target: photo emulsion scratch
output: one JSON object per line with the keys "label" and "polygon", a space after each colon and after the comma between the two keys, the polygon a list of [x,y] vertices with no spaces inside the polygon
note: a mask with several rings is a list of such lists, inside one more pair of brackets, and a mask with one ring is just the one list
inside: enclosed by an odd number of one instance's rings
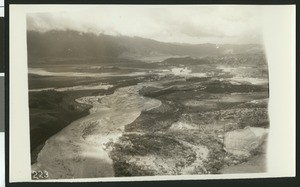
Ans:
{"label": "photo emulsion scratch", "polygon": [[182,175],[215,175],[245,173],[266,173],[268,135],[269,130],[268,103],[269,93],[268,64],[265,54],[260,21],[260,9],[256,6],[96,6],[73,11],[70,4],[70,11],[54,11],[27,14],[27,41],[31,159],[32,179],[58,179]]}

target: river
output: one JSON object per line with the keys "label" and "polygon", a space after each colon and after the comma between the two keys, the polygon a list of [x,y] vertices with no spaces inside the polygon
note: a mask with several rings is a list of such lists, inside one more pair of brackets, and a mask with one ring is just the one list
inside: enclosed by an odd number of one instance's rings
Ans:
{"label": "river", "polygon": [[140,96],[138,92],[145,84],[137,84],[139,85],[125,87],[117,89],[113,94],[105,96],[86,97],[77,99],[78,102],[83,102],[94,105],[89,115],[75,121],[47,140],[43,148],[38,155],[37,163],[32,166],[32,170],[46,170],[49,174],[50,179],[85,178],[114,177],[113,163],[109,156],[109,150],[106,150],[106,144],[109,142],[116,142],[122,134],[126,125],[131,123],[140,115],[142,110],[148,110],[161,106],[161,101],[154,99]]}

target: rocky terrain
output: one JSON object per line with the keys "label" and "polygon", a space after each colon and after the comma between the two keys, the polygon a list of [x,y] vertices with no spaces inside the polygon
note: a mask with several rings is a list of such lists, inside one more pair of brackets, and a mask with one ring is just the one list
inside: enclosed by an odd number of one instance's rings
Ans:
{"label": "rocky terrain", "polygon": [[[125,132],[121,138],[116,143],[111,144],[112,148],[111,156],[114,161],[114,165],[117,176],[169,175],[213,174],[221,173],[223,168],[243,163],[259,153],[263,143],[266,139],[268,131],[267,97],[267,92],[255,92],[250,94],[244,93],[240,95],[235,94],[216,94],[207,92],[206,81],[201,82],[203,83],[196,86],[192,84],[187,84],[183,87],[178,87],[167,89],[169,90],[150,87],[140,90],[141,95],[158,99],[162,101],[162,105],[149,111],[145,111],[132,123],[125,127]],[[173,83],[171,83],[178,86],[179,82]],[[257,165],[266,165],[262,162]],[[243,172],[247,172],[246,167]]]}

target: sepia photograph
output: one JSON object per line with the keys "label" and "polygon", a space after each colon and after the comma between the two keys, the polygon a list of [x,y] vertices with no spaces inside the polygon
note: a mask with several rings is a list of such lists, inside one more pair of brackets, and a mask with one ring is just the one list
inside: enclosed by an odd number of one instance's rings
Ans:
{"label": "sepia photograph", "polygon": [[58,182],[121,182],[185,180],[199,180],[251,179],[295,176],[295,38],[295,6],[289,5],[276,6],[270,5],[107,5],[68,4],[35,5],[11,4],[8,10],[9,20],[9,87],[9,153],[5,157],[9,159],[8,178],[9,183],[28,182],[35,184]]}
{"label": "sepia photograph", "polygon": [[261,173],[266,171],[266,150],[268,143],[269,122],[268,113],[268,62],[266,58],[259,20],[259,10],[254,7],[206,6],[184,7],[166,7],[162,6],[146,7],[107,7],[103,6],[79,11],[29,13],[26,18],[27,32],[28,77],[30,124],[30,136],[32,179],[45,179],[90,178],[171,175],[190,175],[244,173]]}

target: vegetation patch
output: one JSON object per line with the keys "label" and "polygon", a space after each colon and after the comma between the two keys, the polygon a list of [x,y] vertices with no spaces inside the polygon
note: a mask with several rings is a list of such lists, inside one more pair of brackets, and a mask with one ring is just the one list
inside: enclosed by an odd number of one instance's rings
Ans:
{"label": "vegetation patch", "polygon": [[[29,93],[30,95],[29,99],[30,117],[30,135],[31,149],[32,153],[36,153],[40,152],[34,149],[40,149],[43,147],[39,145],[44,143],[48,138],[59,131],[63,128],[68,125],[75,120],[80,118],[88,114],[91,106],[84,104],[77,103],[72,95],[67,93],[58,92],[53,90],[48,90],[50,91],[45,91]],[[37,154],[31,154],[32,160],[33,164],[36,160]]]}
{"label": "vegetation patch", "polygon": [[[192,148],[180,142],[172,136],[160,133],[150,133],[141,135],[137,134],[124,134],[120,139],[115,145],[111,153],[111,158],[113,159],[115,168],[123,168],[122,171],[118,170],[117,176],[128,176],[132,169],[135,169],[133,173],[130,174],[130,176],[139,176],[147,172],[147,168],[152,167],[150,166],[155,165],[156,170],[149,171],[153,174],[171,174],[170,171],[174,171],[178,168],[192,164],[196,158],[196,154]],[[130,162],[130,159],[136,157],[141,158],[145,157],[145,159],[149,158],[150,155],[154,158],[149,165],[140,166],[137,162]],[[164,168],[163,170],[160,170],[160,166]],[[147,159],[145,162],[147,163]]]}

